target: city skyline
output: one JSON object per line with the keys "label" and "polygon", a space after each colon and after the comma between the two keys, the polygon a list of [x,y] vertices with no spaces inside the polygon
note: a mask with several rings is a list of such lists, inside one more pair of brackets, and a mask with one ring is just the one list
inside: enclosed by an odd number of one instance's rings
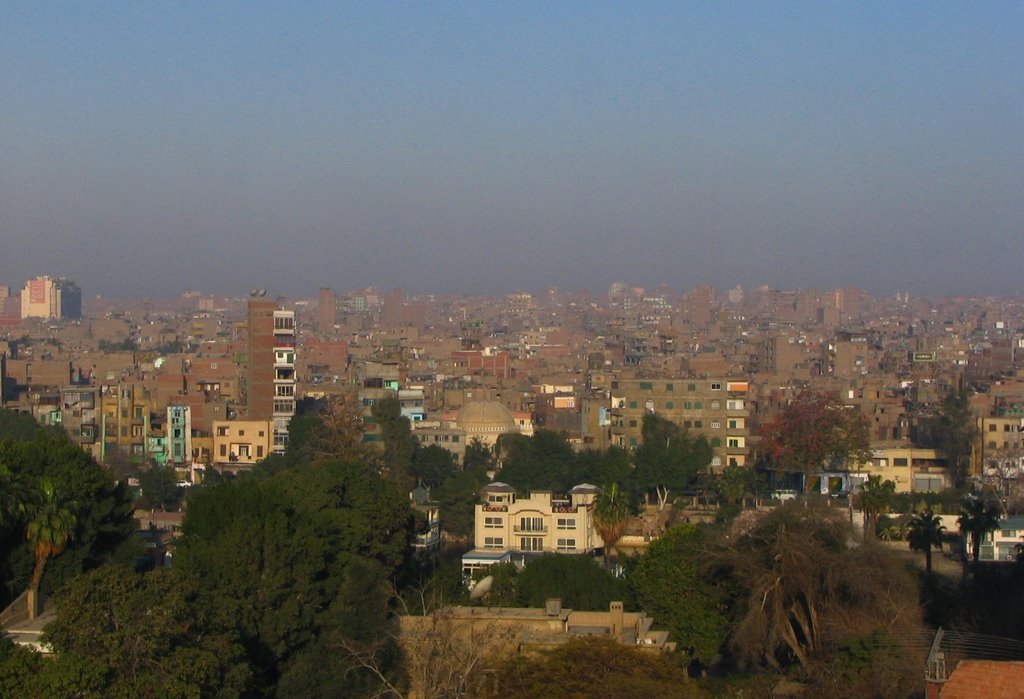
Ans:
{"label": "city skyline", "polygon": [[614,6],[339,5],[315,2],[286,8],[262,2],[242,8],[183,4],[165,7],[55,5],[7,7],[0,32],[0,85],[6,106],[0,125],[0,283],[16,287],[33,274],[65,275],[81,284],[84,297],[173,297],[193,288],[237,296],[262,286],[293,297],[314,295],[317,288],[399,287],[423,294],[497,294],[549,286],[600,292],[619,279],[643,287],[862,288],[879,295],[903,290],[916,296],[1017,295],[1023,250],[1024,96],[1024,10],[1017,4],[842,5]]}

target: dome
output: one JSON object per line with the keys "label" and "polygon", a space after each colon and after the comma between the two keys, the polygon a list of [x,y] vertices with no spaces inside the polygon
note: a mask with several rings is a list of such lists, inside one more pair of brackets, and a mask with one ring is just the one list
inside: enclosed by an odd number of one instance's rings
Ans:
{"label": "dome", "polygon": [[458,427],[469,432],[496,432],[517,431],[517,425],[510,411],[503,405],[496,402],[480,401],[466,404],[459,412],[456,422]]}

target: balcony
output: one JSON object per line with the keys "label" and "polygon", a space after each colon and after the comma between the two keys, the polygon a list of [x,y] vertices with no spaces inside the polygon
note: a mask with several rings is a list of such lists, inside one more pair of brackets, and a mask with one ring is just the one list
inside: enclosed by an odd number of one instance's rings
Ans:
{"label": "balcony", "polygon": [[513,525],[513,531],[517,533],[532,534],[545,534],[550,530],[546,525],[539,528],[533,527],[523,527],[520,525]]}

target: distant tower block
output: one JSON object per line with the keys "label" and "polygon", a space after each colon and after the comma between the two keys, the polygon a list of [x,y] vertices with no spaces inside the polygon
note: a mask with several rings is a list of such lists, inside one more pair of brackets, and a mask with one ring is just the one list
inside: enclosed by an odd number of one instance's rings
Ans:
{"label": "distant tower block", "polygon": [[329,287],[321,287],[319,291],[317,313],[318,327],[322,333],[329,333],[333,328],[336,321],[337,307],[337,296]]}

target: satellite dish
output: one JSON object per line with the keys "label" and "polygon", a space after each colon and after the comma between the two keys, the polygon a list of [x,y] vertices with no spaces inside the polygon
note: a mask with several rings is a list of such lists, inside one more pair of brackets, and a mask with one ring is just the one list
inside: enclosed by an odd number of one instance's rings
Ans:
{"label": "satellite dish", "polygon": [[493,576],[489,575],[479,580],[470,593],[470,600],[477,600],[481,598],[490,591],[494,580]]}

